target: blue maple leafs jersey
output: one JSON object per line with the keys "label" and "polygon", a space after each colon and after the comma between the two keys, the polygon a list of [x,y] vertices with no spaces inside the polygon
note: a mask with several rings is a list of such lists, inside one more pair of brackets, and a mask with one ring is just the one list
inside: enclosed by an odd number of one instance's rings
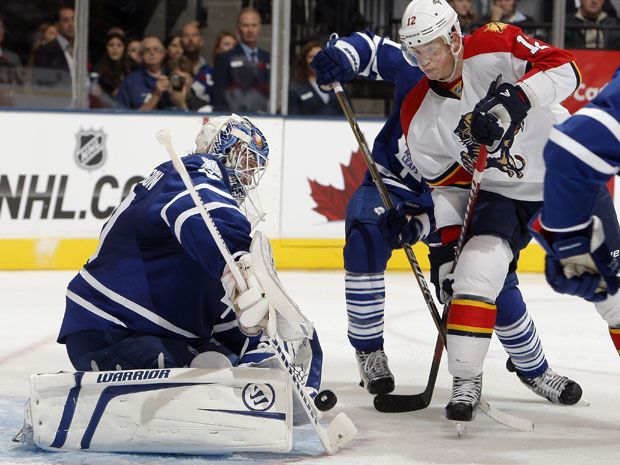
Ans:
{"label": "blue maple leafs jersey", "polygon": [[[91,329],[107,331],[116,329],[142,332],[165,337],[210,338],[217,320],[228,307],[221,300],[225,293],[220,281],[225,261],[183,183],[169,161],[155,168],[149,177],[138,184],[116,209],[102,229],[97,250],[70,283],[67,290],[65,315],[57,341],[63,343],[67,335],[77,331]],[[182,159],[205,206],[216,225],[231,253],[248,250],[251,242],[249,221],[240,210],[230,191],[230,184],[224,166],[210,154],[194,154]]]}
{"label": "blue maple leafs jersey", "polygon": [[545,228],[552,231],[563,232],[582,229],[589,224],[600,185],[605,183],[620,170],[620,68],[618,67],[612,79],[603,89],[596,98],[561,124],[553,128],[544,152],[546,171],[544,183],[544,206],[542,222]]}
{"label": "blue maple leafs jersey", "polygon": [[[410,155],[403,134],[400,118],[401,105],[408,92],[424,77],[424,73],[417,67],[413,66],[406,61],[401,52],[400,45],[387,38],[376,36],[372,31],[357,32],[349,37],[338,39],[346,47],[353,48],[359,64],[355,74],[374,80],[384,80],[394,84],[394,108],[383,127],[375,139],[372,150],[372,155],[383,178],[385,184],[391,188],[401,188],[418,193],[425,192],[427,188]],[[369,173],[366,173],[367,182],[371,179]]]}

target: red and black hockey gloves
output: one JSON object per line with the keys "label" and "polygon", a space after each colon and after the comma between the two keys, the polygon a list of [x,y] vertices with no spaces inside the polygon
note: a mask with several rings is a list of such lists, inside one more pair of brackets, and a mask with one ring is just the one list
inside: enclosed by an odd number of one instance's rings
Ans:
{"label": "red and black hockey gloves", "polygon": [[509,83],[499,84],[502,77],[498,75],[498,79],[491,84],[486,96],[477,103],[472,113],[471,126],[473,138],[479,143],[490,147],[489,152],[494,153],[499,147],[498,142],[502,140],[504,133],[504,128],[509,125],[516,129],[526,117],[531,105],[526,95],[520,87]]}
{"label": "red and black hockey gloves", "polygon": [[592,218],[592,223],[583,229],[566,233],[552,232],[544,229],[540,221],[541,214],[537,214],[530,222],[529,227],[534,237],[543,247],[547,253],[545,261],[545,275],[549,284],[556,292],[578,296],[592,302],[596,302],[604,300],[617,292],[620,284],[617,274],[620,270],[620,257],[612,255],[610,249],[605,242],[605,238],[602,223],[596,216]]}
{"label": "red and black hockey gloves", "polygon": [[347,43],[345,39],[333,39],[328,42],[326,47],[315,56],[310,65],[315,70],[317,83],[319,86],[328,85],[336,81],[342,82],[346,82],[353,78],[359,66],[357,55],[354,48]]}
{"label": "red and black hockey gloves", "polygon": [[428,216],[425,208],[414,202],[405,201],[381,214],[378,219],[377,224],[384,240],[394,249],[401,248],[401,241],[409,245],[413,245],[428,234],[430,227]]}

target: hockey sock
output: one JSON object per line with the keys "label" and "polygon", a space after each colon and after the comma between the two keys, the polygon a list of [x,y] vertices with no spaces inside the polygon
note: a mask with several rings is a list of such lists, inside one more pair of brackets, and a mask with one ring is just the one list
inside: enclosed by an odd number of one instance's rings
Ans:
{"label": "hockey sock", "polygon": [[383,347],[384,310],[385,300],[385,294],[384,273],[363,274],[345,271],[345,282],[346,302],[348,321],[348,337],[354,349],[366,352],[372,352]]}
{"label": "hockey sock", "polygon": [[610,327],[609,330],[612,341],[618,354],[619,356],[620,354],[620,328],[614,328]]}
{"label": "hockey sock", "polygon": [[495,332],[514,365],[518,374],[530,379],[540,376],[544,373],[548,365],[536,328],[528,312],[520,291],[517,286],[504,288],[496,300],[497,310],[497,317]]}
{"label": "hockey sock", "polygon": [[492,335],[496,317],[496,305],[481,297],[455,294],[451,302],[447,324],[447,344],[450,373],[454,376],[465,378],[470,378],[478,375],[482,372],[482,368]]}

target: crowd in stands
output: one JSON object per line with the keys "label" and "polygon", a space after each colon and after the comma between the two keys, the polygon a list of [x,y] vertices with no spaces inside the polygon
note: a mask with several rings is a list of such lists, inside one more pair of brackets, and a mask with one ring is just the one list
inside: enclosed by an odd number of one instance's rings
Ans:
{"label": "crowd in stands", "polygon": [[[122,108],[143,111],[157,110],[252,113],[269,111],[270,53],[258,46],[262,23],[260,13],[252,7],[245,7],[238,13],[236,33],[221,31],[216,38],[209,61],[202,54],[204,43],[203,32],[198,21],[190,21],[164,40],[152,34],[141,38],[127,37],[122,28],[114,27],[107,31],[103,56],[89,66],[90,106],[96,108]],[[75,96],[71,94],[75,29],[75,14],[73,8],[64,6],[58,9],[55,23],[42,23],[34,34],[32,48],[24,67],[16,53],[4,47],[5,21],[0,17],[0,106],[12,105],[12,89],[28,86],[38,91],[54,92],[55,99],[61,99],[61,106],[68,107]],[[620,49],[620,22],[611,0],[569,0],[567,4],[565,48]],[[289,91],[288,109],[290,114],[312,115],[332,115],[340,112],[334,93],[318,87],[310,63],[321,47],[321,42],[311,41],[302,46],[293,63]],[[448,0],[459,15],[463,32],[469,33],[487,22],[503,22],[518,25],[527,33],[544,40],[549,40],[550,30],[541,28],[541,23],[550,18],[533,18],[522,11],[518,0],[487,0],[488,15],[481,16],[476,12],[473,0]]]}

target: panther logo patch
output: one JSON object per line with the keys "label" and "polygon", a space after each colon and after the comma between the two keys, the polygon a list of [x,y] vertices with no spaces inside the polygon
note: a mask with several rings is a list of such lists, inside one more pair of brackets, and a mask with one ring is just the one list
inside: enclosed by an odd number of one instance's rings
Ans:
{"label": "panther logo patch", "polygon": [[490,23],[485,27],[484,32],[503,33],[504,31],[508,26],[506,23],[498,22],[493,22],[491,23]]}
{"label": "panther logo patch", "polygon": [[[510,149],[514,140],[514,134],[505,138],[499,151],[499,157],[497,153],[488,155],[486,168],[494,168],[506,174],[510,177],[516,176],[519,179],[523,177],[523,173],[526,163],[522,156],[510,154]],[[471,125],[472,113],[471,112],[462,116],[457,127],[454,132],[467,149],[466,151],[461,151],[461,163],[468,172],[473,173],[473,169],[480,150],[480,144],[474,141],[471,132]]]}

